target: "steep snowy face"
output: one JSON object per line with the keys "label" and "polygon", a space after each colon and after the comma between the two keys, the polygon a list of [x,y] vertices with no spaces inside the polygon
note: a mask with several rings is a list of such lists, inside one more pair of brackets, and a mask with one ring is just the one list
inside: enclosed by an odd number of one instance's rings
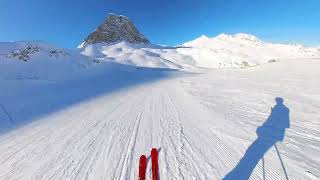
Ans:
{"label": "steep snowy face", "polygon": [[233,35],[222,34],[216,37],[210,38],[202,36],[192,41],[186,42],[182,46],[186,48],[180,48],[178,52],[185,55],[191,56],[194,60],[197,66],[209,68],[238,67],[254,66],[267,63],[279,61],[285,59],[308,58],[320,58],[320,50],[317,48],[310,48],[299,45],[273,44],[264,42],[255,36],[248,34],[240,33]]}
{"label": "steep snowy face", "polygon": [[109,14],[109,15],[106,19],[102,24],[98,26],[98,28],[87,37],[84,42],[80,47],[81,47],[85,46],[89,44],[102,43],[102,42],[107,43],[111,43],[119,41],[125,41],[136,44],[143,43],[149,43],[149,40],[143,36],[129,19],[129,18],[121,15],[111,14]]}
{"label": "steep snowy face", "polygon": [[82,55],[78,52],[74,50],[69,50],[61,48],[57,48],[53,46],[46,43],[40,42],[22,42],[0,42],[0,78],[21,79],[36,79],[49,80],[66,79],[71,78],[75,75],[79,75],[84,74],[89,65],[94,63],[94,59]]}

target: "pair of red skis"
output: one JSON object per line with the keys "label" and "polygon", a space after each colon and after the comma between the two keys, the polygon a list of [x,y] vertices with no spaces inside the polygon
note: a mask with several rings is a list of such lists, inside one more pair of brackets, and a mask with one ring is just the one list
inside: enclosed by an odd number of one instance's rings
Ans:
{"label": "pair of red skis", "polygon": [[[156,148],[152,148],[151,152],[152,170],[152,180],[159,180],[158,162],[158,150]],[[147,162],[147,157],[144,155],[143,154],[140,158],[139,165],[139,176],[138,180],[146,180],[146,176]]]}

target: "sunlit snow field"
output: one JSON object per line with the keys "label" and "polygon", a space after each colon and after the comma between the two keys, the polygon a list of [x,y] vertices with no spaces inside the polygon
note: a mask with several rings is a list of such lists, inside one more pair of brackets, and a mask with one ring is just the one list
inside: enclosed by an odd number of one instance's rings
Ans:
{"label": "sunlit snow field", "polygon": [[[161,179],[222,179],[234,171],[242,158],[256,158],[255,156],[245,157],[247,149],[257,138],[256,129],[266,121],[271,113],[271,107],[276,106],[275,97],[281,97],[289,111],[290,128],[286,129],[284,140],[272,145],[270,149],[257,145],[258,150],[266,150],[266,153],[251,173],[251,179],[290,179],[320,179],[320,173],[320,125],[319,121],[320,97],[320,59],[297,59],[288,60],[242,69],[235,68],[215,69],[199,69],[193,72],[163,69],[147,69],[114,64],[98,70],[88,76],[84,76],[65,81],[53,80],[4,78],[0,78],[0,103],[5,108],[0,108],[1,127],[0,144],[0,179],[137,179],[139,157],[143,154],[149,155],[152,147],[159,148],[159,169]],[[150,162],[148,162],[148,176],[150,176]]]}

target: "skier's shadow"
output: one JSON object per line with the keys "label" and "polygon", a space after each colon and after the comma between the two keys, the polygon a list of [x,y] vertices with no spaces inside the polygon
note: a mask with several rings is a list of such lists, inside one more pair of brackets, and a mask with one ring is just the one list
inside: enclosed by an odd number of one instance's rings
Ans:
{"label": "skier's shadow", "polygon": [[[290,128],[289,110],[283,103],[283,98],[278,97],[274,100],[276,101],[276,105],[271,109],[271,113],[267,119],[262,126],[258,127],[256,131],[258,137],[249,147],[244,155],[234,169],[226,175],[223,179],[226,180],[245,180],[249,179],[249,178],[260,159],[262,159],[263,167],[264,165],[263,155],[274,145],[276,149],[284,171],[286,178],[288,178],[285,168],[280,155],[277,148],[276,143],[279,141],[283,141],[285,134],[286,128]],[[265,180],[265,175],[263,172],[263,177]]]}

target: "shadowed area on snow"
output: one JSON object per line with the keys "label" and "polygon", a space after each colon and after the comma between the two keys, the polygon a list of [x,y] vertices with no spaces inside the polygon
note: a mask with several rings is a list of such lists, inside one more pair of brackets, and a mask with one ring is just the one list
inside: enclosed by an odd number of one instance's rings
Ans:
{"label": "shadowed area on snow", "polygon": [[59,81],[55,82],[51,81],[35,80],[4,80],[0,81],[0,87],[7,86],[5,92],[0,94],[1,105],[0,112],[0,134],[2,134],[19,127],[64,109],[70,106],[104,95],[116,92],[120,90],[127,89],[143,84],[153,82],[165,78],[176,77],[174,74],[175,70],[165,69],[159,69],[139,68],[123,65],[123,69],[122,67],[117,70],[113,70],[107,69],[106,73],[101,73],[96,75],[84,77],[76,80]]}

